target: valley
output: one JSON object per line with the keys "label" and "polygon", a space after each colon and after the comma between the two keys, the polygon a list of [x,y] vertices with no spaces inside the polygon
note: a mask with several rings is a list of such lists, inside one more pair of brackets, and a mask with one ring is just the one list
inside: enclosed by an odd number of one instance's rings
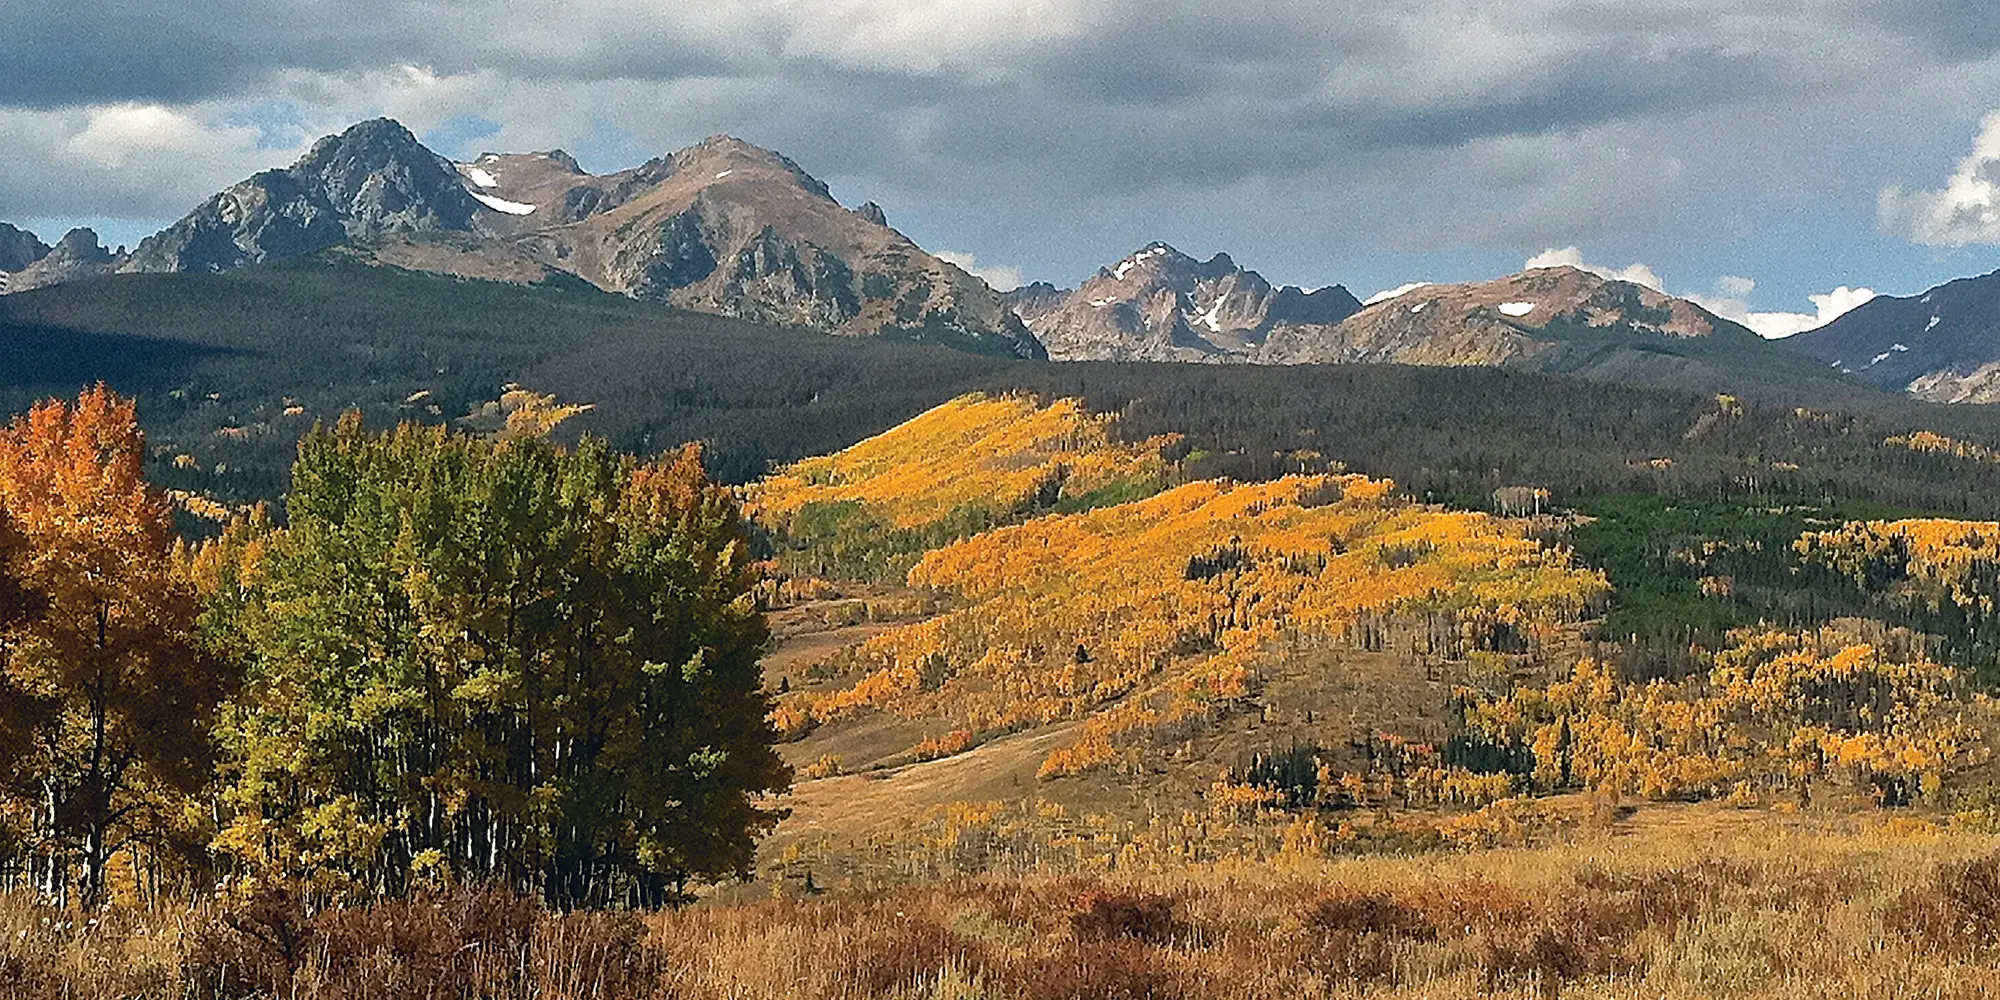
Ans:
{"label": "valley", "polygon": [[129,251],[0,227],[0,473],[0,965],[35,997],[585,996],[973,1000],[1347,996],[1981,996],[1992,990],[2000,861],[2000,415],[1986,384],[2000,358],[1991,276],[1859,305],[1820,327],[1774,342],[1698,301],[1578,263],[1378,294],[1275,284],[1222,252],[1201,260],[1156,240],[1066,288],[1043,282],[1005,290],[903,235],[874,201],[848,208],[797,161],[726,135],[604,175],[558,149],[443,158],[391,119],[323,138],[292,166],[243,179]]}

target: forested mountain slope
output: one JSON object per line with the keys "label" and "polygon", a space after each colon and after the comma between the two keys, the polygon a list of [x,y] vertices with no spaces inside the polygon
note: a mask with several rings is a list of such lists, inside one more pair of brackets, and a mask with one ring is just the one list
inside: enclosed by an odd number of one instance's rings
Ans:
{"label": "forested mountain slope", "polygon": [[1387,365],[1265,366],[1023,362],[917,345],[785,330],[649,304],[562,279],[535,287],[419,274],[318,257],[209,275],[123,275],[0,297],[0,402],[16,410],[37,397],[64,396],[99,378],[137,397],[156,450],[154,468],[167,484],[235,501],[278,496],[297,436],[314,421],[356,406],[376,425],[400,419],[442,422],[463,417],[514,383],[592,408],[564,427],[603,435],[617,448],[656,452],[689,439],[706,441],[716,474],[739,483],[762,475],[772,464],[835,451],[970,391],[1030,390],[1046,398],[1079,397],[1090,411],[1123,413],[1114,431],[1135,443],[1163,434],[1185,434],[1190,468],[1251,479],[1325,467],[1328,461],[1426,493],[1483,503],[1495,488],[1526,485],[1566,493],[1620,489],[1676,493],[1781,492],[1868,497],[1914,509],[1988,517],[2000,488],[2000,463],[1959,457],[1973,452],[1884,446],[1925,430],[1966,446],[2000,450],[2000,414],[1845,388],[1823,401],[1801,391],[1766,402],[1512,370]]}

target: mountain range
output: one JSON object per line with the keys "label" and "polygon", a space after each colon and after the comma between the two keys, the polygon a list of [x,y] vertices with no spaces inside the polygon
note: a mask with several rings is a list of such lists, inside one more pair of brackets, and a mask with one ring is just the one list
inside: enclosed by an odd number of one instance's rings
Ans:
{"label": "mountain range", "polygon": [[396,122],[377,118],[321,140],[289,168],[262,172],[218,193],[126,255],[101,251],[89,230],[79,230],[12,277],[16,291],[106,273],[215,272],[332,250],[390,266],[531,284],[571,274],[607,290],[705,312],[769,323],[950,344],[977,352],[1040,357],[1041,347],[985,283],[928,253],[888,226],[880,208],[845,209],[818,180],[778,154],[723,136],[610,176],[589,175],[566,153],[487,154],[462,165],[437,155]]}
{"label": "mountain range", "polygon": [[1360,309],[1360,303],[1346,288],[1337,285],[1309,292],[1293,287],[1275,288],[1255,272],[1239,267],[1224,253],[1202,263],[1163,243],[1152,243],[1070,291],[1038,282],[1003,295],[1054,358],[1065,360],[1133,360],[1166,361],[1265,360],[1265,347],[1275,339],[1314,337]]}
{"label": "mountain range", "polygon": [[563,150],[483,154],[461,163],[436,154],[396,121],[376,118],[320,140],[288,168],[263,171],[219,192],[131,250],[104,248],[89,229],[72,230],[51,247],[26,231],[0,223],[0,276],[11,293],[110,274],[219,272],[318,254],[406,270],[535,286],[576,280],[639,300],[765,324],[932,343],[985,354],[1064,361],[1246,362],[1272,364],[1387,363],[1493,366],[1703,388],[1873,386],[1942,401],[2000,401],[2000,274],[1954,282],[1914,299],[1878,298],[1819,330],[1774,343],[1685,299],[1570,267],[1539,268],[1489,282],[1423,286],[1365,305],[1340,284],[1312,290],[1275,285],[1221,253],[1199,261],[1164,243],[1150,243],[1070,289],[1039,282],[1002,292],[895,231],[879,205],[843,206],[825,185],[784,155],[723,135],[613,174],[593,175]]}
{"label": "mountain range", "polygon": [[1911,297],[1878,296],[1820,328],[1794,336],[1789,343],[1834,367],[1890,391],[1905,391],[1930,401],[1986,403],[2000,401],[2000,271],[1979,277],[1959,279]]}

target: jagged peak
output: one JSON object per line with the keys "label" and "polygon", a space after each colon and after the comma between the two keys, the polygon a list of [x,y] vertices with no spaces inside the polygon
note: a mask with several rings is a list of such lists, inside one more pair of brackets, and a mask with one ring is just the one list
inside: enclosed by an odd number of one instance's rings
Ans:
{"label": "jagged peak", "polygon": [[1114,280],[1123,280],[1129,272],[1155,258],[1159,258],[1163,261],[1180,260],[1192,260],[1164,241],[1153,241],[1124,258],[1116,265],[1102,273],[1109,273]]}
{"label": "jagged peak", "polygon": [[394,118],[380,117],[356,123],[340,133],[323,137],[314,143],[304,159],[311,159],[328,149],[358,145],[388,145],[393,147],[421,149],[430,152],[412,132]]}
{"label": "jagged peak", "polygon": [[33,263],[47,256],[53,250],[33,232],[4,222],[0,222],[0,271],[15,270]]}
{"label": "jagged peak", "polygon": [[573,173],[582,175],[587,173],[576,159],[566,151],[558,148],[545,151],[539,151],[534,154],[543,157],[564,167]]}
{"label": "jagged peak", "polygon": [[55,245],[56,250],[72,252],[83,251],[94,251],[101,248],[100,238],[91,227],[74,227],[64,234]]}

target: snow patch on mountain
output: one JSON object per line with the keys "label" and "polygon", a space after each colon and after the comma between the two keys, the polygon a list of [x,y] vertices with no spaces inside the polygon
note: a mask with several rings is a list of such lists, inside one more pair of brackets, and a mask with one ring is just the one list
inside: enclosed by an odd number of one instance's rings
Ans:
{"label": "snow patch on mountain", "polygon": [[1433,282],[1418,281],[1404,284],[1393,288],[1380,291],[1363,300],[1364,307],[1393,299],[1414,290],[1429,286]]}
{"label": "snow patch on mountain", "polygon": [[1125,276],[1131,269],[1150,257],[1167,253],[1169,248],[1163,245],[1158,245],[1138,252],[1115,267],[1113,271],[1113,277],[1118,280],[1123,280]]}
{"label": "snow patch on mountain", "polygon": [[490,209],[506,214],[518,216],[525,216],[533,213],[537,209],[534,205],[511,201],[472,190],[469,194],[476,200]]}

